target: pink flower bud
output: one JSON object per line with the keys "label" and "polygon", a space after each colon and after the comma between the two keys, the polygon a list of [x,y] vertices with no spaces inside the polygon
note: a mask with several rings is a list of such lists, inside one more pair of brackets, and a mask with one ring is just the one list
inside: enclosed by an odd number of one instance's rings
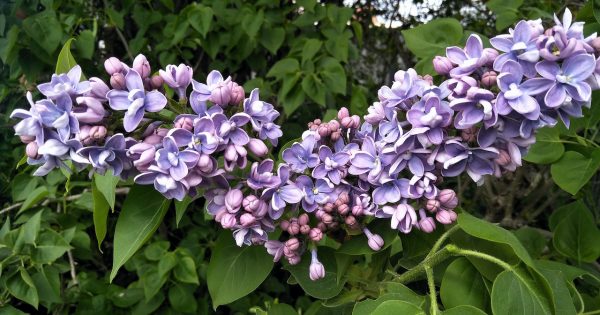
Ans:
{"label": "pink flower bud", "polygon": [[323,264],[319,261],[317,257],[316,250],[313,249],[311,254],[312,256],[311,263],[309,269],[309,276],[311,280],[315,281],[321,279],[325,277],[325,269]]}
{"label": "pink flower bud", "polygon": [[453,190],[449,189],[442,189],[444,190],[440,191],[437,199],[439,200],[442,207],[446,209],[455,209],[458,204],[458,199],[455,192]]}
{"label": "pink flower bud", "polygon": [[357,115],[353,115],[351,116],[352,120],[352,124],[351,128],[355,129],[360,127],[360,117]]}
{"label": "pink flower bud", "polygon": [[483,86],[488,87],[492,87],[496,85],[497,73],[493,71],[487,71],[489,72],[485,72],[482,76],[481,83],[482,81]]}
{"label": "pink flower bud", "polygon": [[350,117],[345,117],[341,119],[341,125],[345,128],[352,128],[353,124],[354,124],[352,118]]}
{"label": "pink flower bud", "polygon": [[295,256],[287,257],[286,257],[290,265],[294,265],[298,264],[301,260],[301,257],[297,255],[293,255]]}
{"label": "pink flower bud", "polygon": [[110,83],[113,88],[114,89],[121,90],[125,90],[126,86],[125,78],[123,74],[119,72],[112,74],[112,75],[110,79]]}
{"label": "pink flower bud", "polygon": [[169,133],[170,129],[164,128],[157,128],[155,132],[156,134],[157,135],[158,135],[164,138]]}
{"label": "pink flower bud", "polygon": [[254,195],[248,195],[243,199],[242,204],[243,208],[248,212],[252,212],[251,213],[257,210],[259,206],[259,199]]}
{"label": "pink flower bud", "polygon": [[133,70],[134,70],[143,78],[145,78],[149,76],[151,72],[150,64],[145,56],[141,54],[140,54],[135,57],[135,58],[133,62]]}
{"label": "pink flower bud", "polygon": [[323,124],[318,127],[318,132],[321,137],[328,137],[330,135],[330,131],[327,124]]}
{"label": "pink flower bud", "polygon": [[363,215],[364,211],[363,207],[360,205],[356,205],[352,207],[352,214],[355,216],[359,216]]}
{"label": "pink flower bud", "polygon": [[242,201],[244,197],[242,191],[239,189],[231,189],[226,193],[225,198],[225,204],[227,211],[231,213],[235,213],[239,210],[242,203]]}
{"label": "pink flower bud", "polygon": [[300,225],[300,233],[304,235],[308,234],[311,229],[309,225]]}
{"label": "pink flower bud", "polygon": [[320,222],[317,224],[317,228],[323,232],[325,232],[327,230],[327,226],[322,222]]}
{"label": "pink flower bud", "polygon": [[90,138],[91,138],[98,142],[98,141],[102,140],[106,137],[107,131],[106,127],[101,125],[97,125],[99,126],[92,126],[90,129],[89,134]]}
{"label": "pink flower bud", "polygon": [[240,224],[245,227],[249,227],[253,225],[256,221],[256,219],[252,214],[248,213],[245,213],[240,216]]}
{"label": "pink flower bud", "polygon": [[211,173],[214,167],[214,162],[209,155],[205,154],[202,154],[199,159],[197,165],[200,170],[201,171],[205,173]]}
{"label": "pink flower bud", "polygon": [[426,209],[430,212],[434,213],[434,212],[438,211],[441,205],[440,201],[433,199],[428,199],[426,205]]}
{"label": "pink flower bud", "polygon": [[150,84],[153,89],[161,89],[164,83],[164,79],[159,75],[155,75],[151,77]]}
{"label": "pink flower bud", "polygon": [[506,166],[510,164],[511,162],[511,158],[509,153],[505,150],[499,150],[499,154],[497,158],[494,160],[498,165],[502,166]]}
{"label": "pink flower bud", "polygon": [[446,75],[450,73],[450,72],[454,67],[454,66],[450,60],[446,57],[440,56],[436,56],[433,60],[433,65],[434,69],[438,74],[442,75]]}
{"label": "pink flower bud", "polygon": [[258,203],[259,205],[257,209],[252,213],[256,216],[254,217],[260,218],[264,217],[268,212],[269,208],[268,204],[264,201],[263,200],[259,200]]}
{"label": "pink flower bud", "polygon": [[365,228],[363,230],[368,239],[368,244],[371,249],[375,251],[379,251],[384,246],[384,242],[383,238],[379,235],[377,234],[373,234],[369,229]]}
{"label": "pink flower bud", "polygon": [[326,224],[331,224],[333,221],[333,217],[330,215],[326,213],[321,216],[321,221]]}
{"label": "pink flower bud", "polygon": [[485,64],[491,67],[496,59],[498,57],[499,53],[498,51],[492,48],[485,48],[482,53],[486,60]]}
{"label": "pink flower bud", "polygon": [[350,215],[345,218],[345,224],[352,228],[356,227],[357,221],[355,217]]}
{"label": "pink flower bud", "polygon": [[298,223],[301,225],[307,225],[309,222],[309,218],[307,214],[305,212],[298,217]]}
{"label": "pink flower bud", "polygon": [[338,112],[337,116],[340,121],[344,118],[350,116],[349,111],[346,107],[342,107]]}
{"label": "pink flower bud", "polygon": [[33,159],[37,159],[38,157],[38,144],[35,142],[31,142],[26,145],[26,154],[29,158]]}
{"label": "pink flower bud", "polygon": [[600,37],[597,37],[592,40],[590,44],[594,49],[596,53],[599,53],[600,51]]}
{"label": "pink flower bud", "polygon": [[193,126],[193,120],[191,117],[185,116],[181,116],[175,121],[174,126],[176,128],[180,128],[185,129],[189,131],[192,131],[194,127]]}
{"label": "pink flower bud", "polygon": [[121,62],[118,58],[114,57],[109,57],[111,58],[106,59],[104,63],[104,66],[107,73],[112,76],[116,73],[120,73],[123,69],[123,66]]}
{"label": "pink flower bud", "polygon": [[247,145],[248,149],[255,155],[259,157],[263,157],[266,156],[269,150],[263,141],[255,138],[251,138]]}
{"label": "pink flower bud", "polygon": [[300,247],[300,243],[298,239],[296,238],[290,238],[285,242],[285,246],[291,251],[295,251],[299,249]]}
{"label": "pink flower bud", "polygon": [[26,144],[31,142],[35,140],[35,136],[20,135],[19,137],[22,143]]}
{"label": "pink flower bud", "polygon": [[79,122],[86,123],[97,123],[103,120],[106,113],[105,109],[97,98],[91,97],[77,97],[76,100],[79,106],[75,106],[73,109],[73,116],[76,117]]}
{"label": "pink flower bud", "polygon": [[232,105],[239,105],[245,98],[245,92],[242,86],[240,86],[236,83],[235,82],[231,82],[231,98],[229,102]]}
{"label": "pink flower bud", "polygon": [[290,222],[286,220],[284,220],[280,222],[280,228],[283,230],[288,230],[289,226],[290,226]]}
{"label": "pink flower bud", "polygon": [[338,214],[344,215],[348,214],[349,211],[350,213],[350,208],[347,204],[343,204],[337,207]]}
{"label": "pink flower bud", "polygon": [[309,238],[313,241],[317,242],[321,240],[323,236],[323,233],[321,229],[317,228],[311,228],[309,232]]}
{"label": "pink flower bud", "polygon": [[340,127],[340,123],[336,120],[332,120],[328,123],[328,127],[331,133],[337,131]]}
{"label": "pink flower bud", "polygon": [[334,207],[334,204],[329,202],[330,203],[326,203],[323,207],[323,210],[326,212],[332,212]]}
{"label": "pink flower bud", "polygon": [[428,217],[421,219],[418,223],[419,229],[426,233],[430,233],[434,231],[436,227],[435,222],[432,217]]}
{"label": "pink flower bud", "polygon": [[234,144],[232,143],[230,143],[226,148],[224,154],[224,158],[229,161],[236,161],[238,156],[238,154]]}
{"label": "pink flower bud", "polygon": [[455,212],[450,210],[440,209],[436,214],[436,220],[442,224],[450,224],[454,222],[456,220],[457,216]]}
{"label": "pink flower bud", "polygon": [[80,126],[79,131],[76,136],[79,141],[83,144],[85,145],[89,145],[93,143],[93,139],[90,136],[90,134],[91,126],[87,125],[84,125]]}
{"label": "pink flower bud", "polygon": [[237,223],[236,220],[235,215],[228,213],[224,213],[221,218],[220,222],[223,228],[228,229],[233,228],[236,224]]}
{"label": "pink flower bud", "polygon": [[296,222],[291,222],[287,230],[289,234],[294,235],[298,234],[300,231],[300,227],[298,223]]}

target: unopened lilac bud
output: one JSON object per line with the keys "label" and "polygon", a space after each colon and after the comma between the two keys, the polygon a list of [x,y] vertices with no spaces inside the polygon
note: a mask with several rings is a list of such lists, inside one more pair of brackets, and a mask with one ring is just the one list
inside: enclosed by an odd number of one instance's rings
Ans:
{"label": "unopened lilac bud", "polygon": [[247,145],[247,148],[255,155],[259,157],[263,157],[267,155],[269,150],[263,141],[255,138],[251,138]]}
{"label": "unopened lilac bud", "polygon": [[345,224],[352,228],[356,227],[357,223],[357,221],[355,217],[350,215],[351,216],[347,216],[344,221],[345,221]]}
{"label": "unopened lilac bud", "polygon": [[180,128],[185,129],[189,131],[192,131],[194,127],[193,124],[193,120],[191,117],[187,116],[180,116],[174,123],[174,127],[176,128]]}
{"label": "unopened lilac bud", "polygon": [[311,228],[309,232],[309,238],[313,241],[317,242],[321,240],[323,236],[323,233],[321,229],[317,228]]}
{"label": "unopened lilac bud", "polygon": [[372,250],[377,251],[381,250],[381,249],[384,245],[385,244],[383,239],[380,235],[376,234],[373,234],[369,229],[365,228],[364,227],[363,231],[367,237],[369,246]]}
{"label": "unopened lilac bud", "polygon": [[488,87],[492,87],[496,85],[497,75],[497,73],[493,71],[488,71],[483,74],[482,77],[481,81],[483,86]]}
{"label": "unopened lilac bud", "polygon": [[308,234],[311,229],[309,225],[300,225],[300,233],[304,235]]}
{"label": "unopened lilac bud", "polygon": [[430,217],[424,217],[426,218],[422,218],[418,223],[418,226],[420,230],[426,233],[430,233],[434,231],[436,227],[435,221]]}
{"label": "unopened lilac bud", "polygon": [[426,203],[426,208],[428,211],[433,213],[438,211],[439,210],[441,205],[440,201],[439,201],[435,199],[428,199]]}
{"label": "unopened lilac bud", "polygon": [[338,228],[339,226],[339,222],[335,221],[332,222],[328,224],[327,225],[328,229],[334,230]]}
{"label": "unopened lilac bud", "polygon": [[38,149],[39,147],[37,143],[35,142],[31,142],[26,145],[26,156],[32,159],[37,159],[38,157]]}
{"label": "unopened lilac bud", "polygon": [[356,205],[352,207],[352,214],[355,216],[362,216],[364,212],[364,210],[362,206],[360,205]]}
{"label": "unopened lilac bud", "polygon": [[220,222],[223,228],[228,229],[232,228],[236,225],[237,221],[236,220],[235,215],[228,213],[224,213],[220,219],[221,219]]}
{"label": "unopened lilac bud", "polygon": [[95,141],[99,141],[104,139],[106,137],[107,131],[106,127],[101,125],[97,125],[99,126],[92,126],[90,129],[89,134],[90,138],[94,139]]}
{"label": "unopened lilac bud", "polygon": [[351,128],[355,129],[360,127],[360,117],[357,115],[353,115],[351,116],[352,120],[352,124]]}
{"label": "unopened lilac bud", "polygon": [[343,204],[339,206],[338,205],[337,210],[339,214],[344,215],[348,214],[350,212],[350,208],[347,204]]}
{"label": "unopened lilac bud", "polygon": [[116,73],[120,73],[123,69],[123,66],[121,62],[118,58],[114,57],[109,57],[111,58],[106,59],[104,63],[104,66],[107,73],[112,76]]}
{"label": "unopened lilac bud", "polygon": [[224,154],[224,158],[229,161],[233,161],[237,160],[238,154],[234,144],[232,143],[230,143],[226,148]]}
{"label": "unopened lilac bud", "polygon": [[264,201],[263,200],[259,200],[258,202],[259,204],[258,209],[253,212],[253,213],[257,218],[261,218],[267,215],[269,208],[268,204]]}
{"label": "unopened lilac bud", "polygon": [[491,67],[496,59],[498,57],[499,53],[498,51],[492,48],[486,48],[482,50],[482,55],[485,56],[486,60],[485,64]]}
{"label": "unopened lilac bud", "polygon": [[199,159],[197,165],[201,172],[210,173],[214,166],[213,163],[213,161],[210,156],[206,154],[202,154]]}
{"label": "unopened lilac bud", "polygon": [[290,223],[288,228],[287,230],[289,234],[294,235],[298,234],[300,231],[300,227],[298,223],[294,221]]}
{"label": "unopened lilac bud", "polygon": [[280,228],[283,230],[288,230],[289,226],[290,226],[290,222],[286,220],[284,220],[280,222]]}
{"label": "unopened lilac bud", "polygon": [[330,215],[326,213],[321,216],[321,221],[326,224],[331,224],[333,221],[333,217]]}
{"label": "unopened lilac bud", "polygon": [[455,192],[451,189],[444,189],[440,191],[437,199],[439,200],[442,207],[446,209],[455,209],[458,204],[458,199]]}
{"label": "unopened lilac bud", "polygon": [[509,153],[505,150],[499,150],[499,154],[497,158],[494,160],[498,165],[503,166],[509,165],[511,162],[511,158]]}
{"label": "unopened lilac bud", "polygon": [[109,91],[109,87],[99,78],[95,77],[91,77],[89,80],[91,89],[89,93],[89,95],[95,98],[102,100],[106,100],[106,95]]}
{"label": "unopened lilac bud", "polygon": [[76,136],[79,141],[84,145],[89,145],[93,143],[93,139],[90,136],[91,125],[83,125],[79,127],[79,131]]}
{"label": "unopened lilac bud", "polygon": [[35,136],[20,135],[19,137],[22,143],[27,144],[33,141],[35,141]]}
{"label": "unopened lilac bud", "polygon": [[597,54],[598,53],[600,52],[600,37],[595,37],[590,43],[590,44]]}
{"label": "unopened lilac bud", "polygon": [[450,71],[455,67],[452,63],[449,58],[441,56],[436,56],[433,60],[433,65],[434,69],[438,74],[442,75],[446,75],[450,73]]}
{"label": "unopened lilac bud", "polygon": [[229,104],[231,99],[231,87],[228,83],[224,83],[212,89],[211,95],[209,99],[212,103],[219,105],[223,107]]}
{"label": "unopened lilac bud", "polygon": [[328,202],[330,203],[326,203],[323,207],[323,209],[324,211],[329,213],[333,211],[334,205],[335,204]]}
{"label": "unopened lilac bud", "polygon": [[317,257],[317,253],[315,249],[314,248],[311,252],[311,263],[309,269],[309,276],[311,280],[315,281],[321,279],[325,277],[325,269],[323,264],[319,261]]}
{"label": "unopened lilac bud", "polygon": [[285,242],[285,246],[291,251],[295,251],[299,249],[300,247],[300,243],[298,239],[294,237],[289,239]]}
{"label": "unopened lilac bud", "polygon": [[338,112],[337,117],[340,121],[346,117],[348,117],[350,116],[349,111],[346,107],[342,107]]}
{"label": "unopened lilac bud", "polygon": [[330,131],[327,125],[325,124],[323,124],[318,127],[318,132],[321,137],[328,137],[330,135]]}
{"label": "unopened lilac bud", "polygon": [[87,96],[83,97],[77,97],[76,100],[79,106],[74,106],[72,114],[77,120],[82,123],[97,123],[103,120],[106,112],[100,101],[96,98]]}
{"label": "unopened lilac bud", "polygon": [[122,73],[118,72],[112,75],[110,79],[110,83],[113,89],[121,90],[125,90],[126,86],[125,77]]}
{"label": "unopened lilac bud", "polygon": [[286,257],[290,265],[294,265],[298,264],[301,260],[301,257],[298,255],[293,255],[295,256]]}
{"label": "unopened lilac bud", "polygon": [[239,210],[242,203],[242,201],[244,197],[242,191],[239,189],[231,189],[226,193],[225,198],[225,204],[227,211],[231,213],[235,213]]}
{"label": "unopened lilac bud", "polygon": [[475,127],[471,127],[466,129],[461,130],[461,138],[466,142],[475,142],[477,139],[477,128]]}
{"label": "unopened lilac bud", "polygon": [[164,138],[170,131],[170,129],[164,128],[157,128],[155,132],[155,134],[160,136]]}
{"label": "unopened lilac bud", "polygon": [[320,222],[317,224],[317,228],[322,231],[325,232],[327,230],[327,226],[324,224],[326,223]]}
{"label": "unopened lilac bud", "polygon": [[245,227],[249,227],[253,225],[256,221],[256,219],[252,214],[248,213],[245,213],[240,216],[240,224]]}
{"label": "unopened lilac bud", "polygon": [[159,75],[154,75],[151,77],[150,84],[153,89],[159,89],[162,87],[164,83],[164,79]]}
{"label": "unopened lilac bud", "polygon": [[305,212],[298,217],[298,223],[301,225],[307,225],[309,222],[309,218],[307,214]]}
{"label": "unopened lilac bud", "polygon": [[353,124],[354,124],[352,118],[350,117],[345,117],[341,119],[341,125],[345,128],[352,128]]}
{"label": "unopened lilac bud", "polygon": [[249,195],[243,198],[242,205],[245,210],[252,213],[253,212],[257,210],[259,206],[259,199],[254,195]]}
{"label": "unopened lilac bud", "polygon": [[241,103],[245,98],[245,92],[242,86],[241,86],[234,82],[231,82],[231,97],[229,103],[232,105],[237,105]]}
{"label": "unopened lilac bud", "polygon": [[332,121],[328,122],[328,127],[331,132],[333,132],[337,131],[340,127],[340,123],[336,120],[330,120]]}
{"label": "unopened lilac bud", "polygon": [[444,224],[450,224],[454,222],[456,220],[457,216],[455,212],[451,210],[448,210],[442,209],[436,213],[436,220],[441,223]]}
{"label": "unopened lilac bud", "polygon": [[150,64],[145,56],[141,54],[140,54],[135,57],[135,58],[133,62],[133,70],[134,70],[143,78],[145,78],[149,76],[151,72]]}

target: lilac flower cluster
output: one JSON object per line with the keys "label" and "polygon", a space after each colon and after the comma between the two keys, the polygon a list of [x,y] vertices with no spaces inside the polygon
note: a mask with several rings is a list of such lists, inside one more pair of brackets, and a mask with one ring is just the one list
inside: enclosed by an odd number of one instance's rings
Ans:
{"label": "lilac flower cluster", "polygon": [[[412,69],[396,72],[392,85],[383,87],[378,91],[379,100],[369,107],[364,120],[342,108],[335,119],[328,122],[313,120],[298,141],[282,151],[282,160],[277,163],[269,156],[269,147],[277,146],[282,131],[275,121],[280,115],[273,105],[260,100],[258,88],[247,95],[240,85],[217,71],[210,72],[205,83],[194,81],[192,67],[170,65],[152,76],[150,64],[143,55],[136,56],[131,67],[113,57],[105,61],[110,87],[97,77],[81,82],[81,71],[78,65],[66,74],[54,75],[49,83],[39,84],[38,89],[47,98],[34,102],[29,93],[30,111],[16,109],[11,116],[22,120],[15,125],[15,132],[25,144],[29,164],[41,166],[33,174],[44,175],[56,167],[80,170],[91,164],[91,171],[103,174],[108,171],[124,179],[133,177],[137,184],[152,185],[167,198],[182,199],[203,192],[208,213],[224,228],[232,230],[237,245],[264,245],[275,261],[285,258],[289,264],[298,264],[304,252],[311,251],[310,278],[316,280],[325,277],[324,265],[319,261],[316,246],[326,235],[343,237],[364,234],[371,249],[377,251],[385,246],[383,238],[366,227],[370,221],[380,219],[389,220],[390,228],[406,234],[416,229],[429,233],[439,224],[450,224],[456,220],[457,195],[453,190],[439,188],[444,179],[466,173],[480,185],[487,175],[499,176],[521,165],[521,158],[535,141],[535,130],[545,126],[554,126],[559,118],[569,127],[570,118],[582,116],[582,106],[590,106],[591,90],[600,88],[600,40],[595,36],[583,37],[583,23],[573,22],[568,8],[561,20],[555,18],[556,25],[544,31],[540,21],[521,21],[509,33],[491,39],[492,48],[484,48],[478,35],[470,35],[464,48],[448,47],[445,55],[433,59],[434,69],[442,78],[437,86],[431,76],[420,76]],[[277,239],[268,239],[278,226],[285,233]],[[177,100],[169,99],[166,87],[177,96]]]}

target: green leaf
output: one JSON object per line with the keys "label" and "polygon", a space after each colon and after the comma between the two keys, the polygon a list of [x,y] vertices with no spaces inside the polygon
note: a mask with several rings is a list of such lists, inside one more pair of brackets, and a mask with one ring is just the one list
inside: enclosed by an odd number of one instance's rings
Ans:
{"label": "green leaf", "polygon": [[314,74],[308,74],[303,80],[301,85],[303,90],[312,100],[321,105],[325,107],[326,100],[326,96],[325,94],[326,88],[322,81]]}
{"label": "green leaf", "polygon": [[168,278],[167,276],[159,274],[156,268],[152,266],[143,273],[140,278],[140,283],[143,288],[145,300],[147,302],[154,298],[159,293],[166,282]]}
{"label": "green leaf", "polygon": [[334,57],[338,60],[343,62],[347,62],[348,60],[349,40],[342,36],[341,36],[328,40],[325,44],[327,51]]}
{"label": "green leaf", "polygon": [[193,5],[193,7],[188,13],[188,20],[190,25],[205,38],[210,29],[212,23],[213,17],[213,10],[209,7],[201,5]]}
{"label": "green leaf", "polygon": [[[344,242],[337,251],[337,253],[352,255],[366,255],[375,253],[368,245],[368,240],[364,233],[359,234],[361,235],[355,235],[349,240]],[[400,242],[397,230],[390,229],[388,220],[375,220],[366,227],[373,233],[380,235],[384,241],[384,247],[382,247],[381,251],[392,245],[396,241]]]}
{"label": "green leaf", "polygon": [[516,272],[507,270],[499,274],[493,283],[491,304],[493,313],[498,315],[503,314],[526,314],[530,315],[543,314],[550,314],[550,308],[541,296],[535,290],[536,283],[529,279],[518,275]]}
{"label": "green leaf", "polygon": [[267,73],[267,77],[273,77],[280,78],[287,74],[291,74],[296,72],[300,70],[300,66],[299,62],[295,59],[291,58],[284,58],[275,63]]}
{"label": "green leaf", "polygon": [[332,58],[324,58],[320,63],[321,70],[319,75],[328,89],[333,92],[338,94],[345,95],[346,93],[346,83],[347,79],[346,74],[344,69],[338,61]]}
{"label": "green leaf", "polygon": [[118,176],[114,176],[110,170],[103,175],[96,173],[95,172],[93,180],[95,184],[97,189],[102,195],[108,203],[111,209],[114,211],[115,199],[115,193],[116,187],[120,179]]}
{"label": "green leaf", "polygon": [[36,287],[32,279],[29,274],[23,267],[19,268],[19,273],[14,274],[13,276],[6,281],[6,287],[10,293],[14,297],[31,305],[36,309],[38,308],[39,300],[38,292]]}
{"label": "green leaf", "polygon": [[14,202],[22,201],[26,199],[39,184],[39,177],[34,177],[29,174],[25,173],[21,173],[14,177],[11,183],[11,193],[13,201]]}
{"label": "green leaf", "polygon": [[35,262],[41,264],[46,264],[51,263],[62,256],[71,248],[68,242],[59,234],[53,230],[49,229],[41,233],[40,236],[39,241],[36,245],[31,258]]}
{"label": "green leaf", "polygon": [[47,54],[52,55],[59,46],[63,36],[63,30],[62,26],[57,18],[56,13],[49,9],[47,9],[39,13],[28,17],[24,20],[22,25],[23,29],[40,47],[44,49]]}
{"label": "green leaf", "polygon": [[556,310],[556,314],[567,315],[573,315],[577,313],[567,285],[567,282],[562,272],[554,270],[548,269],[542,269],[538,268],[539,271],[544,277],[548,282],[552,290],[555,301],[554,301],[557,308]]}
{"label": "green leaf", "polygon": [[600,166],[600,149],[595,149],[589,157],[574,151],[568,151],[555,163],[551,165],[551,174],[554,181],[560,188],[574,195],[594,176]]}
{"label": "green leaf", "polygon": [[261,32],[260,43],[268,50],[274,55],[278,52],[277,51],[281,46],[285,38],[285,30],[281,27],[275,27],[273,28],[263,28],[263,31]]}
{"label": "green leaf", "polygon": [[286,95],[282,101],[285,115],[289,116],[300,106],[304,103],[306,96],[301,86],[302,85],[295,85],[293,89]]}
{"label": "green leaf", "polygon": [[48,196],[49,192],[46,186],[42,186],[38,187],[29,194],[21,206],[18,212],[17,211],[18,214],[23,212],[24,211],[29,209],[37,204]]}
{"label": "green leaf", "polygon": [[279,303],[277,304],[272,305],[267,314],[270,315],[285,315],[298,314],[298,312],[291,306],[287,304]]}
{"label": "green leaf", "polygon": [[107,7],[105,11],[111,24],[122,30],[123,28],[124,30],[124,19],[123,14],[111,7]]}
{"label": "green leaf", "polygon": [[57,60],[55,73],[58,74],[66,73],[78,64],[77,63],[74,58],[71,52],[71,45],[75,38],[69,38],[65,43],[62,48],[60,52]]}
{"label": "green leaf", "polygon": [[165,275],[172,269],[177,265],[177,258],[175,254],[176,253],[170,252],[165,254],[164,254],[162,258],[160,260],[158,266],[158,273],[161,277]]}
{"label": "green leaf", "polygon": [[600,23],[600,0],[593,0],[592,2],[593,14],[597,22]]}
{"label": "green leaf", "polygon": [[308,39],[304,44],[301,54],[302,58],[302,63],[304,64],[307,60],[311,60],[321,48],[322,47],[322,43],[320,40],[316,39]]}
{"label": "green leaf", "polygon": [[447,268],[442,279],[440,290],[440,297],[443,303],[446,308],[451,308],[463,305],[470,305],[482,310],[486,310],[489,299],[489,295],[483,278],[474,266],[465,258],[461,257],[453,261]]}
{"label": "green leaf", "polygon": [[255,38],[264,20],[264,12],[265,11],[261,10],[256,13],[254,12],[250,12],[244,16],[242,20],[241,27],[250,38]]}
{"label": "green leaf", "polygon": [[461,305],[448,309],[445,310],[441,313],[444,315],[485,315],[487,314],[483,311],[475,307],[468,305]]}
{"label": "green leaf", "polygon": [[556,128],[541,128],[536,135],[536,142],[532,145],[524,159],[530,162],[540,164],[550,164],[560,159],[564,153],[565,149],[560,137],[560,131]]}
{"label": "green leaf", "polygon": [[78,52],[78,56],[79,56],[85,59],[90,59],[93,57],[95,46],[95,42],[96,42],[94,33],[90,30],[84,30],[77,36],[77,40],[75,42],[75,46]]}
{"label": "green leaf", "polygon": [[309,278],[309,272],[308,272],[311,260],[309,250],[304,254],[300,263],[295,265],[285,264],[284,268],[290,272],[294,278],[306,293],[309,295],[319,299],[328,299],[334,297],[340,293],[345,283],[345,278],[338,282],[338,271],[333,249],[329,247],[319,247],[318,252],[318,260],[324,265],[326,273],[324,278],[314,281]]}
{"label": "green leaf", "polygon": [[199,284],[198,277],[196,270],[196,266],[194,260],[190,257],[184,256],[179,259],[179,263],[175,266],[174,271],[174,275],[177,280],[184,283]]}
{"label": "green leaf", "polygon": [[188,196],[187,196],[181,201],[175,200],[174,205],[175,203],[176,217],[176,222],[177,228],[179,224],[189,206],[194,200],[194,199]]}
{"label": "green leaf", "polygon": [[458,20],[450,18],[443,18],[439,19],[435,19],[425,24],[414,27],[414,28],[402,31],[407,46],[412,53],[422,59],[426,59],[426,57],[432,57],[436,55],[444,54],[446,47],[458,44],[462,38],[463,28]]}
{"label": "green leaf", "polygon": [[101,192],[97,187],[97,181],[93,179],[91,186],[92,186],[93,208],[93,216],[94,228],[98,246],[99,250],[101,245],[101,244],[105,237],[107,232],[107,224],[109,209],[109,204],[104,196]]}
{"label": "green leaf", "polygon": [[371,314],[380,305],[385,301],[394,300],[399,300],[413,304],[419,307],[423,307],[425,303],[425,297],[420,295],[419,295],[407,287],[399,283],[391,282],[386,283],[380,283],[386,287],[385,292],[388,292],[379,296],[376,300],[368,299],[359,302],[355,304],[352,313],[354,315],[359,314]]}
{"label": "green leaf", "polygon": [[600,257],[600,246],[598,246],[598,240],[600,240],[600,229],[596,226],[594,216],[580,200],[568,210],[569,212],[556,227],[553,236],[553,244],[557,251],[563,255],[574,259],[578,262],[592,262]]}
{"label": "green leaf", "polygon": [[238,247],[232,238],[231,233],[227,231],[223,231],[220,235],[213,249],[207,272],[207,284],[213,303],[213,307],[215,311],[218,306],[230,303],[244,296],[253,291],[264,281],[271,271],[273,267],[273,258],[264,249],[258,246],[248,246]]}
{"label": "green leaf", "polygon": [[40,230],[41,217],[43,210],[38,212],[34,215],[25,223],[20,227],[18,237],[16,241],[15,247],[20,247],[21,244],[35,244]]}
{"label": "green leaf", "polygon": [[153,261],[157,261],[161,260],[168,251],[171,244],[167,241],[157,241],[151,243],[147,246],[145,247],[144,251],[144,255],[148,260]]}
{"label": "green leaf", "polygon": [[535,258],[539,257],[546,246],[546,239],[541,233],[534,229],[529,227],[523,227],[513,232],[515,235],[527,250],[531,256]]}
{"label": "green leaf", "polygon": [[179,312],[192,313],[196,311],[197,307],[197,303],[196,299],[193,294],[193,290],[190,290],[188,287],[181,284],[176,284],[169,289],[168,296],[169,302],[173,309]]}
{"label": "green leaf", "polygon": [[533,261],[527,251],[513,233],[498,226],[470,215],[465,212],[458,215],[458,224],[464,232],[472,236],[493,242],[505,244],[511,247],[514,252],[523,262],[529,266],[534,266]]}
{"label": "green leaf", "polygon": [[425,315],[425,312],[420,308],[414,305],[404,301],[394,300],[389,300],[391,301],[386,301],[381,304],[373,311],[372,315],[387,315],[392,314],[413,315]]}
{"label": "green leaf", "polygon": [[[13,25],[8,32],[4,38],[0,38],[0,58],[2,62],[6,64],[13,60],[16,56],[18,49],[17,43],[19,38],[20,29],[17,25]],[[15,46],[17,48],[15,51]]]}
{"label": "green leaf", "polygon": [[170,200],[165,199],[160,193],[150,186],[136,186],[132,187],[124,203],[116,225],[114,240],[113,261],[113,265],[109,280],[112,282],[120,267],[149,239],[160,224],[170,204]]}
{"label": "green leaf", "polygon": [[39,269],[39,271],[32,275],[32,279],[38,292],[40,301],[42,301],[42,304],[47,303],[62,303],[61,294],[61,289],[60,284],[59,273],[57,269],[51,266],[47,266]]}
{"label": "green leaf", "polygon": [[504,29],[514,24],[514,23],[518,18],[521,13],[519,11],[519,7],[523,4],[523,0],[491,0],[486,3],[486,5],[489,9],[496,14],[496,29],[499,31]]}

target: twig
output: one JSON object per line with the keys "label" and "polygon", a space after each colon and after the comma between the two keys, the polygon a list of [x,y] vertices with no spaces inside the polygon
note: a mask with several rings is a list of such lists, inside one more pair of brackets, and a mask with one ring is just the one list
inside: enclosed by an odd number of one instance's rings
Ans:
{"label": "twig", "polygon": [[67,252],[70,268],[70,274],[74,285],[78,285],[78,282],[75,267],[75,263],[71,250],[67,250]]}

